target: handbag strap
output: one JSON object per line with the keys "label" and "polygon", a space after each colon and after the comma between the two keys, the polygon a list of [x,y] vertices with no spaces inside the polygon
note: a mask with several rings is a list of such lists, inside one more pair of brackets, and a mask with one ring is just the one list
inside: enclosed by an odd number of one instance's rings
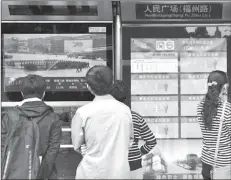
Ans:
{"label": "handbag strap", "polygon": [[225,110],[227,102],[225,102],[223,106],[221,118],[220,116],[220,123],[219,127],[218,136],[216,144],[216,147],[214,161],[214,169],[216,166],[216,164],[218,153],[220,141],[221,134],[224,118]]}

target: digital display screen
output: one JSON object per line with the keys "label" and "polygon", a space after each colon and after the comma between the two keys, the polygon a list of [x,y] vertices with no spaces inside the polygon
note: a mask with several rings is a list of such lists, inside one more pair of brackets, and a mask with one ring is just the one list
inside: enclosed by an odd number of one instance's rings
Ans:
{"label": "digital display screen", "polygon": [[45,96],[43,100],[48,102],[79,101],[91,101],[94,97],[87,88],[85,78],[87,71],[92,67],[96,65],[101,65],[109,67],[113,72],[112,35],[112,25],[108,23],[27,23],[18,23],[2,23],[1,40],[1,93],[1,100],[4,102],[17,102],[23,99],[19,89],[20,80],[29,74],[35,74],[43,76],[47,84]]}
{"label": "digital display screen", "polygon": [[43,76],[46,80],[47,86],[47,91],[87,91],[85,80],[85,75],[90,68],[96,65],[107,65],[106,44],[106,31],[101,33],[77,34],[3,34],[3,47],[4,91],[7,92],[15,92],[19,91],[18,85],[21,78],[30,74],[35,74]]}

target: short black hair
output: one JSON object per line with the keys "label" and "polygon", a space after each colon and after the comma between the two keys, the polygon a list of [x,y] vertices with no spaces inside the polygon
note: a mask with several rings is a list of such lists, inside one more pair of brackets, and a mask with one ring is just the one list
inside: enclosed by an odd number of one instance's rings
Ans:
{"label": "short black hair", "polygon": [[110,94],[110,89],[113,82],[113,75],[111,69],[109,68],[110,67],[97,65],[89,69],[86,75],[86,82],[90,87],[94,94],[99,95],[99,96],[104,95]]}
{"label": "short black hair", "polygon": [[111,95],[117,100],[123,103],[125,103],[126,100],[128,96],[129,92],[129,90],[125,83],[121,80],[116,80],[113,84],[111,88]]}
{"label": "short black hair", "polygon": [[42,76],[30,74],[29,75],[25,77],[20,79],[20,83],[19,84],[20,90],[23,94],[24,98],[34,98],[32,97],[42,98],[46,88],[46,84],[45,80]]}

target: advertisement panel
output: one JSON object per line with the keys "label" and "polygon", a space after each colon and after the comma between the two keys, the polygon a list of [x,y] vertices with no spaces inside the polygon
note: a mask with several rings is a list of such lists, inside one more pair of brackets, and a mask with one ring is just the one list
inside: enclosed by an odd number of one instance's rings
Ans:
{"label": "advertisement panel", "polygon": [[145,174],[143,178],[154,179],[202,179],[201,173],[202,165],[200,160],[202,145],[202,135],[199,124],[197,120],[197,105],[204,98],[207,91],[207,79],[210,72],[214,70],[221,70],[227,72],[227,42],[226,38],[214,38],[131,38],[131,102],[131,109],[142,115],[157,138],[158,147],[167,163],[168,171],[163,174],[153,174],[151,178],[149,174]]}
{"label": "advertisement panel", "polygon": [[145,120],[148,124],[150,128],[155,135],[156,138],[179,138],[178,119],[179,118],[173,117],[146,117]]}
{"label": "advertisement panel", "polygon": [[178,116],[178,97],[176,96],[133,96],[131,97],[132,103],[132,109],[143,116]]}
{"label": "advertisement panel", "polygon": [[131,88],[131,93],[132,95],[147,94],[170,94],[170,92],[173,94],[178,94],[178,74],[137,74],[133,74],[132,73],[131,78],[133,85]]}

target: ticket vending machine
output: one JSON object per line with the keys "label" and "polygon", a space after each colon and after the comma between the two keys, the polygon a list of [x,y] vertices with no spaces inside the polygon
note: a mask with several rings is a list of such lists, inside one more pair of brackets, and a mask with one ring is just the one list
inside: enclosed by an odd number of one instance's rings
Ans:
{"label": "ticket vending machine", "polygon": [[112,7],[112,2],[82,1],[61,1],[57,0],[51,1],[36,0],[26,1],[14,0],[16,1],[7,0],[1,2],[1,70],[1,108],[13,108],[18,102],[22,100],[18,85],[20,78],[30,74],[42,75],[46,79],[47,85],[47,91],[44,100],[48,105],[52,106],[59,115],[63,123],[62,131],[63,131],[61,148],[57,159],[58,177],[67,179],[74,177],[77,165],[81,159],[80,155],[74,152],[71,144],[70,127],[71,120],[77,108],[87,103],[93,99],[91,93],[87,90],[84,78],[88,69],[95,65],[104,65],[108,66],[114,70],[113,59],[113,53],[112,24],[113,20]]}
{"label": "ticket vending machine", "polygon": [[202,165],[200,160],[202,143],[200,127],[197,121],[197,112],[196,108],[199,101],[205,96],[207,89],[207,78],[210,71],[217,70],[227,71],[230,78],[231,74],[231,2],[222,2],[208,1],[204,2],[186,1],[148,1],[144,2],[132,1],[122,1],[121,6],[122,28],[122,77],[129,86],[131,91],[131,97],[130,101],[131,109],[137,112],[143,116],[154,133],[157,139],[157,147],[161,150],[168,166],[168,172],[163,174],[155,174],[145,178],[170,179],[202,179],[201,174]]}

